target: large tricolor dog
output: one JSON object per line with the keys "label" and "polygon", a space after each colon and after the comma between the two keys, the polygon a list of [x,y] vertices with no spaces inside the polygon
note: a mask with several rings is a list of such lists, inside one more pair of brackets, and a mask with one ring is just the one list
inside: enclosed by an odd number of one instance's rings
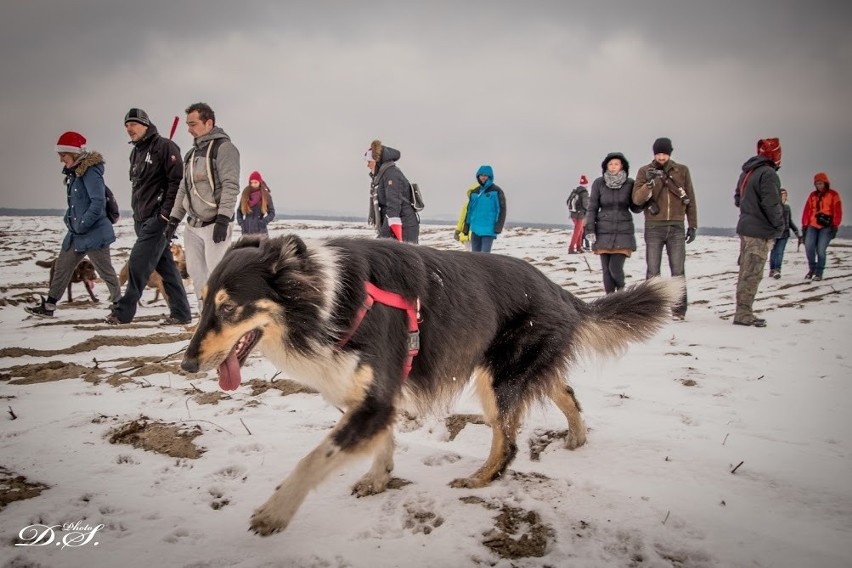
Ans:
{"label": "large tricolor dog", "polygon": [[490,456],[471,477],[453,480],[452,487],[482,488],[501,475],[516,455],[516,433],[530,404],[550,398],[568,419],[569,431],[565,446],[571,450],[586,443],[586,431],[574,393],[566,381],[569,366],[583,353],[618,354],[629,342],[647,339],[661,327],[682,292],[681,280],[653,279],[589,303],[574,297],[526,261],[501,255],[438,250],[394,241],[346,238],[309,242],[292,235],[272,239],[244,238],[234,244],[207,279],[201,317],[181,365],[187,373],[217,368],[222,389],[235,390],[241,382],[241,367],[255,347],[290,378],[316,389],[328,402],[346,411],[321,444],[308,454],[251,518],[251,529],[264,536],[285,529],[309,491],[354,455],[372,455],[372,467],[352,488],[359,497],[385,491],[393,468],[393,424],[398,412],[407,408],[419,414],[443,412],[471,380],[493,435]]}

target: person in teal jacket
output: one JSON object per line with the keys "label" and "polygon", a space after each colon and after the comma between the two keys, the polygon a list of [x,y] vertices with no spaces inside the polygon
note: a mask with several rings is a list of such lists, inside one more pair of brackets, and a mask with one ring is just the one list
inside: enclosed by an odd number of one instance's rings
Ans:
{"label": "person in teal jacket", "polygon": [[471,248],[472,252],[491,252],[494,240],[502,232],[506,215],[506,204],[505,195],[502,189],[494,183],[493,168],[489,165],[481,165],[475,176],[479,186],[470,193],[465,222],[462,233],[470,236]]}

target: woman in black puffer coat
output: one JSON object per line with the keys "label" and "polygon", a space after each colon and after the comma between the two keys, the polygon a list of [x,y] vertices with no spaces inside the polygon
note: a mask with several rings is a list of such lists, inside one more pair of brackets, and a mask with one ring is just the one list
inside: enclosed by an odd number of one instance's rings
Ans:
{"label": "woman in black puffer coat", "polygon": [[611,293],[623,289],[625,281],[623,266],[626,260],[636,249],[635,229],[632,214],[641,212],[642,208],[633,203],[632,195],[634,180],[628,177],[630,164],[621,152],[607,154],[602,163],[602,176],[593,181],[585,224],[587,238],[591,242],[593,252],[600,255],[603,274],[603,282],[606,293]]}

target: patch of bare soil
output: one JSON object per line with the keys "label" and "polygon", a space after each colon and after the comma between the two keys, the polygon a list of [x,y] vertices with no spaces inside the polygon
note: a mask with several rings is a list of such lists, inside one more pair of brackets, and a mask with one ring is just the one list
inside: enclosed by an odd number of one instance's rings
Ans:
{"label": "patch of bare soil", "polygon": [[51,356],[73,354],[94,350],[106,346],[133,346],[170,343],[191,339],[192,333],[182,332],[184,333],[157,333],[145,336],[110,336],[96,335],[79,343],[63,349],[53,350],[44,350],[20,347],[9,347],[0,349],[0,357],[12,357],[35,356],[47,357]]}
{"label": "patch of bare soil", "polygon": [[470,497],[460,498],[463,503],[472,504],[478,504],[488,509],[501,511],[494,519],[495,523],[493,528],[483,534],[483,544],[502,559],[516,559],[532,557],[543,557],[547,552],[548,544],[555,536],[555,531],[549,526],[543,523],[539,514],[534,511],[529,511],[503,504],[490,503],[478,497]]}
{"label": "patch of bare soil", "polygon": [[444,420],[449,433],[449,441],[453,441],[460,432],[469,424],[487,425],[482,415],[466,414],[457,414],[449,416]]}
{"label": "patch of bare soil", "polygon": [[530,457],[531,461],[539,461],[541,455],[550,444],[557,440],[565,440],[569,433],[568,429],[559,431],[553,430],[542,430],[536,429],[528,441],[530,452]]}
{"label": "patch of bare soil", "polygon": [[316,394],[317,391],[293,381],[286,379],[281,379],[273,381],[267,381],[260,379],[254,379],[245,383],[252,388],[251,396],[258,396],[271,389],[280,391],[282,396],[285,396],[299,393]]}
{"label": "patch of bare soil", "polygon": [[69,363],[57,360],[47,362],[14,366],[4,369],[0,374],[0,381],[7,380],[13,385],[25,385],[58,381],[60,380],[81,378],[93,382],[99,381],[106,372],[96,368],[85,367],[75,363]]}
{"label": "patch of bare soil", "polygon": [[108,434],[108,441],[113,444],[128,444],[134,447],[178,458],[198,459],[204,451],[195,446],[192,440],[203,433],[199,426],[195,426],[188,430],[184,427],[174,424],[167,424],[150,420],[143,416],[138,419],[117,427]]}
{"label": "patch of bare soil", "polygon": [[0,510],[4,509],[6,505],[15,501],[23,500],[36,497],[44,490],[50,487],[40,483],[29,482],[23,475],[16,475],[0,465]]}
{"label": "patch of bare soil", "polygon": [[213,391],[209,392],[195,395],[193,399],[197,404],[201,405],[206,404],[217,405],[220,400],[229,400],[232,398],[228,395],[226,395],[219,391]]}

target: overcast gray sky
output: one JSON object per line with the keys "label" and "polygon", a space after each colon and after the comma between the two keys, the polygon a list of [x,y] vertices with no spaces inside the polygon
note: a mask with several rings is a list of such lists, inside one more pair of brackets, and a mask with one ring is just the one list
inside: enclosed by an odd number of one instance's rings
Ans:
{"label": "overcast gray sky", "polygon": [[601,159],[612,150],[626,153],[633,173],[650,160],[653,139],[666,135],[674,141],[673,159],[691,167],[699,211],[699,226],[733,227],[737,216],[731,196],[742,163],[753,154],[758,137],[780,136],[783,150],[781,177],[797,219],[815,172],[825,171],[848,205],[851,197],[852,7],[839,2],[611,0],[594,4],[563,1],[465,2],[184,1],[34,0],[11,2],[0,22],[2,97],[0,104],[0,157],[3,173],[0,207],[65,207],[59,165],[53,146],[62,131],[79,130],[107,160],[106,179],[124,208],[129,206],[128,146],[122,118],[130,107],[143,107],[166,135],[175,114],[182,118],[175,140],[184,152],[192,145],[182,119],[189,103],[207,101],[242,154],[242,186],[252,170],[259,170],[271,186],[278,212],[366,215],[368,179],[362,155],[374,137],[401,151],[400,169],[425,192],[425,217],[455,219],[479,165],[492,164],[496,183],[506,191],[509,221],[565,223],[565,199],[581,174],[599,177]]}

